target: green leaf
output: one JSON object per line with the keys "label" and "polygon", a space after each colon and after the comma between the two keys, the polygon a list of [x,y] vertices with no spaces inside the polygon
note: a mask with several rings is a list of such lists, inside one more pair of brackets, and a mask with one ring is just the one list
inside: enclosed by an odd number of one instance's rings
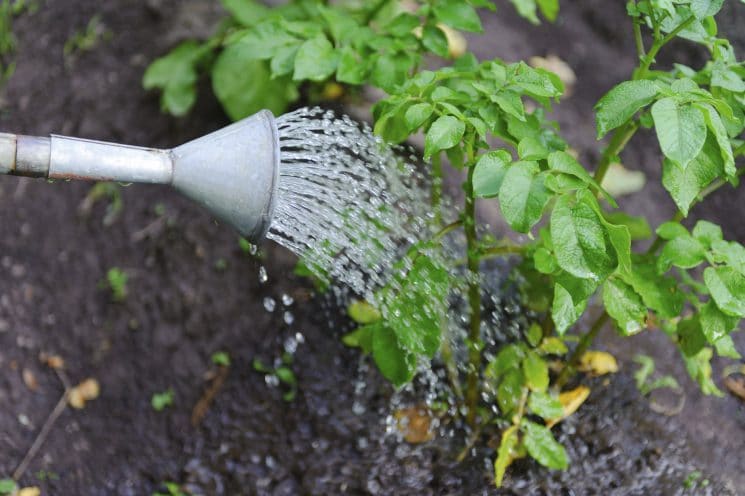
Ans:
{"label": "green leaf", "polygon": [[559,11],[559,0],[537,0],[538,7],[545,18],[553,23],[556,19]]}
{"label": "green leaf", "polygon": [[339,82],[357,85],[364,83],[367,72],[367,65],[365,60],[351,47],[347,46],[341,50],[337,70],[336,77]]}
{"label": "green leaf", "polygon": [[517,344],[512,344],[502,347],[495,358],[488,363],[484,373],[486,377],[493,380],[497,380],[505,373],[509,370],[515,368],[521,362],[525,355],[524,351]]}
{"label": "green leaf", "polygon": [[647,220],[643,217],[639,217],[628,215],[627,213],[619,211],[614,212],[604,212],[603,214],[606,220],[612,224],[626,226],[632,240],[650,239],[652,232]]}
{"label": "green leaf", "polygon": [[595,107],[596,112],[597,134],[599,138],[628,121],[635,113],[653,101],[659,93],[659,87],[655,82],[647,80],[640,80],[636,81],[625,81],[614,87],[604,96],[598,102]]}
{"label": "green leaf", "polygon": [[544,185],[544,176],[539,174],[540,170],[536,162],[519,161],[508,167],[499,190],[500,207],[506,221],[516,231],[526,233],[541,219],[545,207],[551,195]]}
{"label": "green leaf", "polygon": [[408,108],[405,114],[406,125],[409,131],[414,131],[424,124],[430,117],[434,111],[434,107],[429,103],[423,103],[415,104]]}
{"label": "green leaf", "polygon": [[525,121],[526,119],[522,100],[519,94],[513,91],[505,90],[490,95],[490,99],[494,102],[506,113],[515,117],[521,121]]}
{"label": "green leaf", "polygon": [[438,0],[434,6],[434,13],[436,18],[441,22],[456,29],[472,32],[482,32],[483,30],[479,17],[475,9],[462,0]]}
{"label": "green leaf", "polygon": [[10,495],[16,491],[17,486],[14,480],[10,479],[0,479],[0,495]]}
{"label": "green leaf", "polygon": [[723,240],[723,233],[721,227],[708,221],[701,220],[697,222],[692,231],[692,235],[706,247],[706,249],[711,249],[713,244]]}
{"label": "green leaf", "polygon": [[546,393],[540,392],[532,392],[528,401],[528,408],[535,414],[546,420],[558,418],[562,417],[564,414],[563,406],[559,400]]}
{"label": "green leaf", "polygon": [[563,91],[563,85],[556,75],[543,69],[531,67],[522,61],[512,66],[513,69],[512,82],[520,87],[527,93],[536,97],[559,97]]}
{"label": "green leaf", "polygon": [[615,267],[615,262],[610,255],[606,241],[606,231],[601,221],[592,206],[584,202],[575,202],[571,195],[562,195],[556,203],[551,215],[551,236],[554,243],[554,250],[560,267],[569,273],[579,278],[604,279]]}
{"label": "green leaf", "polygon": [[533,391],[543,392],[547,389],[549,382],[548,365],[538,354],[530,350],[522,363],[523,372],[526,379],[526,385]]}
{"label": "green leaf", "polygon": [[277,50],[275,56],[271,59],[270,66],[272,77],[283,76],[291,74],[293,72],[296,55],[300,45],[288,45]]}
{"label": "green leaf", "polygon": [[338,63],[338,56],[329,40],[323,35],[319,35],[306,41],[300,46],[295,59],[295,65],[293,79],[297,81],[307,80],[316,81],[322,81],[326,79],[336,71]]}
{"label": "green leaf", "polygon": [[712,242],[712,257],[715,262],[720,263],[724,263],[738,271],[740,274],[745,275],[745,247],[736,242],[728,242],[721,240],[716,240]]}
{"label": "green leaf", "polygon": [[723,165],[721,157],[716,148],[716,143],[710,134],[701,152],[685,167],[667,159],[663,161],[662,183],[682,213],[687,216],[690,208],[702,190],[715,179],[723,174]]}
{"label": "green leaf", "polygon": [[554,151],[548,157],[548,164],[550,169],[565,174],[575,177],[585,184],[590,185],[602,193],[611,206],[617,207],[615,200],[601,187],[587,171],[573,156],[566,152],[562,151]]}
{"label": "green leaf", "polygon": [[732,358],[733,359],[738,360],[742,359],[742,355],[738,352],[736,348],[733,340],[730,335],[725,335],[718,339],[714,344],[716,350],[718,355],[722,357]]}
{"label": "green leaf", "polygon": [[520,368],[510,368],[500,383],[497,389],[497,402],[502,413],[507,416],[518,407],[523,392],[524,382],[524,378]]}
{"label": "green leaf", "polygon": [[684,361],[689,374],[694,380],[698,382],[703,393],[708,395],[723,396],[723,393],[719,390],[711,379],[712,370],[710,362],[713,353],[711,348],[704,348],[691,358],[683,354]]}
{"label": "green leaf", "polygon": [[243,50],[257,59],[269,59],[275,56],[277,50],[286,46],[299,43],[300,39],[287,31],[286,26],[281,22],[277,20],[267,20],[245,31],[230,44],[238,46]]}
{"label": "green leaf", "polygon": [[333,39],[340,43],[354,38],[361,26],[344,10],[339,8],[331,7],[321,5],[317,7],[327,24]]}
{"label": "green leaf", "polygon": [[718,112],[710,104],[703,104],[698,106],[702,111],[709,129],[717,142],[724,165],[724,171],[727,176],[731,178],[736,178],[737,174],[731,143],[726,129],[722,121]]}
{"label": "green leaf", "polygon": [[534,137],[525,137],[518,143],[518,156],[523,160],[541,160],[546,158],[549,152],[543,144],[539,140]]}
{"label": "green leaf", "polygon": [[537,5],[536,0],[510,0],[512,4],[513,4],[519,15],[534,24],[539,24],[539,20],[537,16]]}
{"label": "green leaf", "polygon": [[495,483],[497,487],[501,486],[506,470],[513,459],[512,453],[518,443],[517,425],[513,425],[505,430],[502,434],[500,445],[498,449],[497,457],[494,463]]}
{"label": "green leaf", "polygon": [[267,17],[271,10],[261,3],[253,0],[220,0],[227,11],[242,25],[246,27],[250,27],[254,26],[260,21]]}
{"label": "green leaf", "polygon": [[700,320],[702,331],[707,341],[711,344],[715,344],[718,340],[727,335],[736,328],[739,322],[739,318],[726,315],[720,310],[713,301],[709,301],[700,309]]}
{"label": "green leaf", "polygon": [[551,355],[563,355],[569,351],[563,341],[559,337],[552,336],[543,340],[539,348],[543,353]]}
{"label": "green leaf", "polygon": [[250,51],[246,50],[239,44],[233,44],[224,49],[215,62],[212,69],[212,89],[228,115],[235,121],[253,114],[262,109],[269,109],[276,115],[283,113],[290,101],[298,97],[296,86],[286,78],[272,79],[266,62],[255,58]]}
{"label": "green leaf", "polygon": [[529,454],[542,465],[552,469],[564,469],[568,467],[568,458],[565,450],[563,446],[555,440],[550,430],[544,426],[524,419],[521,426],[525,435],[524,444]]}
{"label": "green leaf", "polygon": [[368,324],[373,323],[381,319],[382,317],[378,309],[366,301],[362,300],[354,300],[348,305],[347,312],[350,318],[359,324]]}
{"label": "green leaf", "polygon": [[410,353],[402,348],[393,330],[383,325],[379,325],[373,335],[373,357],[377,366],[383,375],[391,382],[398,387],[408,382],[413,378],[416,368],[416,358]]}
{"label": "green leaf", "polygon": [[163,92],[161,96],[161,109],[175,116],[183,116],[192,108],[196,100],[196,84],[197,80],[196,65],[208,52],[196,42],[189,41],[181,44],[165,56],[155,60],[148,68],[143,77],[143,88],[148,89],[160,88]]}
{"label": "green leaf", "polygon": [[723,267],[708,267],[704,272],[704,280],[709,290],[714,301],[721,311],[728,315],[741,318],[745,316],[745,276],[731,267]]}
{"label": "green leaf", "polygon": [[445,58],[449,56],[449,51],[447,38],[441,29],[433,25],[427,25],[423,28],[422,39],[422,43],[425,48],[435,54]]}
{"label": "green leaf", "polygon": [[686,231],[684,235],[676,237],[668,241],[664,246],[657,262],[658,272],[665,273],[673,266],[689,269],[697,266],[706,259],[706,251],[704,246],[701,242],[694,238]]}
{"label": "green leaf", "polygon": [[564,288],[561,284],[556,283],[554,287],[554,296],[553,303],[551,308],[552,316],[557,332],[560,336],[564,334],[572,324],[578,320],[581,314],[577,309],[571,295],[568,290]]}
{"label": "green leaf", "polygon": [[603,288],[603,302],[608,313],[615,321],[620,332],[625,336],[636,334],[645,328],[647,313],[647,309],[639,295],[634,291],[632,287],[616,277],[610,277],[605,282]]}
{"label": "green leaf", "polygon": [[691,0],[690,5],[691,10],[698,20],[702,20],[707,17],[716,15],[722,7],[724,0]]}
{"label": "green leaf", "polygon": [[458,119],[452,116],[446,115],[438,118],[431,126],[426,135],[425,142],[425,159],[429,159],[434,153],[451,148],[460,143],[465,131],[465,124]]}
{"label": "green leaf", "polygon": [[366,325],[360,327],[351,332],[346,334],[342,337],[342,341],[346,346],[356,348],[361,348],[364,353],[372,353],[373,349],[373,340],[374,332],[379,328],[380,324],[375,322],[374,324]]}
{"label": "green leaf", "polygon": [[707,137],[706,124],[703,114],[699,109],[689,104],[680,104],[674,98],[668,97],[657,101],[652,107],[651,111],[659,143],[665,156],[685,168],[702,150]]}
{"label": "green leaf", "polygon": [[504,150],[499,150],[486,153],[481,156],[476,163],[473,175],[473,188],[475,197],[489,198],[497,196],[505,175],[508,166],[511,162],[512,158],[509,153]]}
{"label": "green leaf", "polygon": [[673,278],[659,275],[653,262],[645,263],[636,260],[631,271],[627,273],[619,274],[620,278],[633,287],[634,291],[641,296],[644,303],[647,307],[658,313],[660,317],[670,319],[679,316],[683,305],[683,298],[678,288],[677,281]]}

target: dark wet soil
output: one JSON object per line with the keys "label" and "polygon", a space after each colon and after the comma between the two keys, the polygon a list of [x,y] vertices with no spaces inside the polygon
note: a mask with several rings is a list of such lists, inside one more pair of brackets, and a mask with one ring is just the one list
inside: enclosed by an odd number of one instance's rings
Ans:
{"label": "dark wet soil", "polygon": [[[0,176],[0,478],[13,473],[62,393],[61,381],[38,358],[41,351],[62,356],[72,383],[94,376],[101,384],[101,396],[80,411],[65,410],[23,477],[23,485],[39,485],[45,495],[147,495],[173,480],[195,494],[402,494],[495,494],[483,451],[457,467],[452,460],[460,445],[443,439],[416,448],[383,436],[391,389],[356,354],[338,342],[339,330],[331,330],[320,301],[308,299],[309,285],[292,275],[293,259],[285,250],[267,243],[263,261],[241,251],[234,233],[167,189],[134,185],[120,190],[125,208],[113,224],[104,227],[105,202],[97,203],[89,216],[81,216],[78,208],[91,186],[77,183],[56,184]],[[207,34],[216,12],[215,1],[47,0],[15,22],[18,67],[5,92],[0,125],[6,131],[44,135],[52,132],[150,146],[171,146],[223,126],[227,120],[205,87],[197,109],[188,118],[177,120],[159,114],[157,98],[141,90],[140,79],[146,63],[186,36]],[[601,343],[622,357],[620,375],[588,382],[594,391],[581,413],[558,427],[574,463],[566,473],[551,472],[521,461],[509,475],[502,494],[738,494],[745,485],[741,456],[745,440],[745,407],[734,398],[703,398],[687,380],[684,413],[673,418],[654,413],[633,386],[631,356],[640,351],[656,356],[661,372],[684,375],[678,359],[654,332],[625,343],[608,334]],[[487,24],[488,36],[472,45],[481,57],[498,55],[513,60],[533,54],[557,53],[576,70],[580,83],[557,115],[574,146],[588,159],[598,156],[590,110],[595,100],[631,70],[633,49],[628,27],[619,19],[624,3],[586,0],[564,3],[559,22],[540,31],[517,19],[506,4]],[[300,332],[303,337],[291,365],[299,381],[297,398],[290,403],[251,366],[255,358],[271,363]],[[731,212],[744,210],[744,197],[726,191],[695,214],[723,222],[728,236],[745,242],[745,228]],[[191,425],[192,410],[218,372],[209,357],[222,349],[233,359],[225,382],[199,426]],[[97,14],[109,36],[72,59],[63,57],[64,42]],[[629,207],[650,212],[660,221],[673,206],[652,184]],[[111,267],[121,267],[129,276],[127,299],[116,304],[100,284]],[[657,179],[658,151],[643,144],[624,158]],[[158,413],[150,405],[151,396],[171,388],[174,392],[174,406]],[[742,7],[725,17],[731,26],[742,25]],[[34,392],[22,380],[25,369],[39,382]],[[265,298],[274,298],[277,308],[271,314],[263,308]],[[684,481],[698,470],[704,474],[688,489]],[[270,280],[262,285],[257,275],[263,264]],[[285,308],[281,295],[291,295],[295,301]],[[282,312],[292,312],[293,324],[286,324]],[[695,60],[695,50],[675,48]]]}

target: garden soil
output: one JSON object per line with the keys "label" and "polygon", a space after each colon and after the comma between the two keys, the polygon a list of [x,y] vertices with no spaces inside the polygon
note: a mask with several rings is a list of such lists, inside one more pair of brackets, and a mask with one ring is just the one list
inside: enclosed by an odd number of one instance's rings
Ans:
{"label": "garden soil", "polygon": [[[581,413],[556,427],[573,460],[568,472],[551,472],[524,460],[514,464],[501,491],[493,489],[485,447],[459,465],[453,462],[461,441],[441,440],[413,447],[384,434],[391,389],[360,356],[340,343],[342,310],[313,295],[309,283],[293,275],[294,258],[285,250],[267,242],[258,257],[242,251],[235,234],[165,187],[133,185],[119,189],[123,207],[111,222],[106,198],[85,209],[91,185],[0,177],[0,479],[10,475],[22,460],[63,393],[63,382],[96,378],[101,395],[80,409],[64,409],[20,480],[53,496],[150,495],[171,480],[193,495],[379,494],[383,495],[566,494],[745,494],[742,454],[745,447],[745,406],[735,397],[703,397],[685,377],[685,403],[679,415],[656,413],[633,386],[633,353],[655,355],[661,372],[685,375],[679,359],[656,331],[625,342],[606,332],[599,346],[619,355],[621,373],[588,381],[593,393]],[[56,133],[149,146],[170,147],[223,126],[228,122],[204,83],[198,105],[188,117],[176,119],[160,114],[157,96],[143,91],[140,80],[147,63],[187,36],[206,36],[220,15],[214,1],[133,0],[48,0],[13,23],[18,42],[16,71],[3,93],[0,124],[3,131],[40,135]],[[573,146],[590,162],[599,156],[591,110],[593,103],[616,82],[626,78],[634,64],[630,25],[623,17],[623,2],[565,1],[557,24],[538,28],[516,18],[507,4],[485,22],[487,35],[470,42],[479,57],[501,56],[509,60],[552,53],[568,62],[580,81],[556,115]],[[645,170],[652,184],[626,202],[632,211],[650,213],[661,222],[674,207],[657,185],[659,155],[652,136],[643,135],[623,158],[629,168]],[[693,215],[723,222],[726,235],[743,243],[745,198],[724,190]],[[251,365],[256,358],[267,364],[296,346],[292,366],[299,385],[293,402]],[[126,299],[115,303],[103,280],[114,266],[128,274]],[[98,40],[87,50],[64,54],[65,43],[90,25]],[[722,18],[731,33],[745,22],[740,3]],[[150,405],[152,395],[173,390],[173,405],[159,412]],[[41,353],[60,356],[66,365],[61,376],[40,361]],[[701,53],[684,45],[675,45],[675,56],[695,64]],[[226,371],[211,363],[212,353],[226,350],[233,361]],[[212,401],[194,419],[194,406],[212,396]],[[268,282],[257,274],[265,266]]]}

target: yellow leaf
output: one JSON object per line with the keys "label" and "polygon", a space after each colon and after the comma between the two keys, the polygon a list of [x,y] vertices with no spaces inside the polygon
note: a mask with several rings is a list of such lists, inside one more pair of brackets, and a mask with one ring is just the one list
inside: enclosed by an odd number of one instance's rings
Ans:
{"label": "yellow leaf", "polygon": [[518,425],[514,425],[503,432],[500,444],[498,451],[498,455],[494,462],[495,484],[498,488],[501,486],[506,470],[509,466],[517,457],[515,452],[515,448],[518,443]]}
{"label": "yellow leaf", "polygon": [[381,319],[382,317],[378,309],[369,303],[363,300],[354,300],[349,305],[347,311],[350,318],[359,324],[365,325],[373,323]]}
{"label": "yellow leaf", "polygon": [[584,403],[589,396],[591,388],[581,385],[572,390],[560,393],[558,399],[563,408],[563,414],[560,418],[552,419],[547,422],[547,427],[551,428],[552,426],[575,413],[580,406]]}
{"label": "yellow leaf", "polygon": [[614,356],[609,353],[601,351],[587,351],[582,356],[577,370],[599,376],[617,372],[618,370],[618,365]]}
{"label": "yellow leaf", "polygon": [[459,31],[455,30],[448,26],[438,22],[437,27],[444,33],[447,40],[449,53],[450,57],[457,58],[461,56],[466,52],[468,45],[466,38]]}
{"label": "yellow leaf", "polygon": [[39,488],[34,486],[35,487],[27,487],[23,488],[18,491],[17,496],[39,496],[41,495],[41,491]]}
{"label": "yellow leaf", "polygon": [[423,407],[414,406],[398,410],[394,414],[397,423],[397,427],[406,441],[412,444],[418,444],[430,441],[434,438],[434,433],[431,428],[431,412]]}

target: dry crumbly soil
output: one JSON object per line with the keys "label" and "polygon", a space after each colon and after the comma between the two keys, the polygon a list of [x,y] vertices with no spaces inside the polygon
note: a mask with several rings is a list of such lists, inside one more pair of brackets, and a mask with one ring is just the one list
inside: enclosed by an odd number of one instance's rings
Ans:
{"label": "dry crumbly soil", "polygon": [[[624,343],[607,333],[601,344],[621,356],[622,374],[591,382],[593,393],[582,413],[558,427],[574,462],[568,472],[549,472],[526,460],[514,466],[501,492],[492,487],[483,452],[458,467],[451,462],[457,447],[442,441],[415,448],[385,438],[383,422],[391,390],[371,367],[360,366],[358,353],[343,346],[327,321],[338,319],[339,310],[310,297],[308,283],[292,275],[294,259],[283,249],[267,243],[262,261],[240,251],[235,234],[166,188],[135,185],[121,189],[124,210],[113,224],[104,227],[105,203],[97,203],[88,216],[78,210],[91,185],[78,183],[53,183],[0,176],[0,478],[10,474],[20,462],[63,391],[57,376],[37,359],[42,351],[62,356],[73,383],[94,376],[101,384],[101,396],[80,411],[65,410],[23,477],[23,485],[39,485],[45,495],[148,495],[174,480],[196,495],[393,494],[738,494],[745,485],[740,455],[745,444],[745,407],[733,397],[718,399],[701,396],[687,379],[684,413],[670,418],[654,413],[633,387],[631,356],[641,350],[657,357],[662,372],[684,375],[678,359],[654,332]],[[14,29],[18,38],[17,71],[5,89],[0,123],[3,131],[40,135],[56,133],[149,146],[170,147],[220,127],[228,122],[204,84],[197,108],[184,120],[160,115],[157,96],[142,91],[140,80],[147,63],[186,36],[205,36],[219,13],[211,1],[142,0],[49,0],[39,2],[39,10],[16,19]],[[591,115],[592,103],[633,68],[633,45],[621,2],[584,0],[565,3],[557,25],[535,28],[516,18],[507,4],[485,22],[487,35],[470,43],[479,57],[499,56],[510,60],[555,52],[575,69],[580,83],[556,114],[571,143],[591,162],[598,154]],[[648,172],[652,185],[627,203],[633,212],[651,212],[659,222],[673,206],[656,186],[658,151],[648,135],[623,160]],[[267,362],[280,355],[285,341],[299,332],[304,336],[292,365],[300,383],[297,398],[290,404],[250,366],[255,357]],[[745,230],[737,215],[745,206],[742,195],[724,191],[694,215],[723,222],[727,236],[745,242]],[[199,427],[191,424],[192,409],[208,387],[212,352],[227,350],[233,361],[224,384]],[[107,34],[90,50],[70,58],[62,55],[65,42],[96,14]],[[121,267],[129,276],[127,299],[115,304],[100,284],[110,267]],[[174,406],[158,413],[149,405],[152,394],[174,390]],[[723,17],[732,30],[744,21],[743,8],[733,8]],[[674,52],[694,64],[699,53],[679,44]],[[693,488],[687,489],[683,481],[695,471],[704,473]],[[38,386],[32,391],[23,381],[24,369],[33,374]],[[266,266],[270,280],[262,285],[257,275],[260,265]],[[279,302],[273,314],[263,308],[266,296]],[[295,320],[288,326],[280,313],[291,310]],[[286,309],[280,302],[283,293],[296,301]],[[360,379],[369,383],[361,392],[354,387]]]}

